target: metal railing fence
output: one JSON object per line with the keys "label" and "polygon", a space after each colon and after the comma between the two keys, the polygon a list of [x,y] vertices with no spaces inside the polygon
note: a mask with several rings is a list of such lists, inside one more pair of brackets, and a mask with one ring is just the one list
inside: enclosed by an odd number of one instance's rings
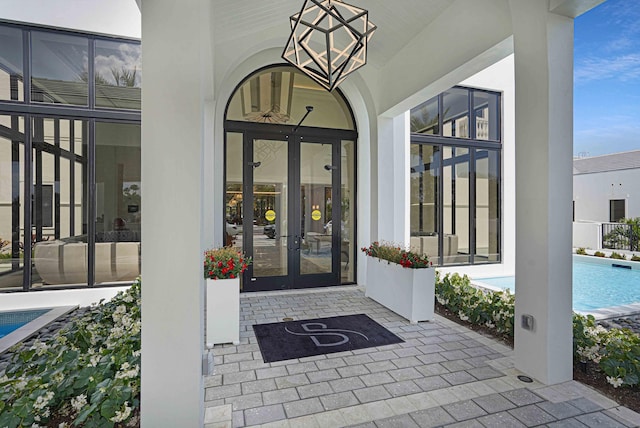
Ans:
{"label": "metal railing fence", "polygon": [[602,223],[602,248],[611,249],[615,249],[633,251],[638,251],[639,249],[640,234],[630,224],[616,223]]}

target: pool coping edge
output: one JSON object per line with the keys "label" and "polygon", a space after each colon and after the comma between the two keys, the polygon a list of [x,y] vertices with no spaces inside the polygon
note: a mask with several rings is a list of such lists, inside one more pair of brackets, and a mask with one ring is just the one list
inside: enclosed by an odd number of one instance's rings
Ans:
{"label": "pool coping edge", "polygon": [[63,306],[47,308],[49,311],[30,322],[1,338],[0,339],[0,354],[5,352],[14,345],[27,339],[39,330],[55,320],[79,307],[77,306]]}

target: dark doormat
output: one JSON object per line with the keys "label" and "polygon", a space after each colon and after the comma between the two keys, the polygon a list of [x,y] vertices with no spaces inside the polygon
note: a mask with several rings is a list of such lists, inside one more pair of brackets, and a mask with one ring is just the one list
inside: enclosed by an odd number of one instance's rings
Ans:
{"label": "dark doormat", "polygon": [[341,352],[371,347],[375,347],[404,342],[403,340],[364,314],[353,315],[274,323],[252,325],[265,363],[294,359],[317,355]]}

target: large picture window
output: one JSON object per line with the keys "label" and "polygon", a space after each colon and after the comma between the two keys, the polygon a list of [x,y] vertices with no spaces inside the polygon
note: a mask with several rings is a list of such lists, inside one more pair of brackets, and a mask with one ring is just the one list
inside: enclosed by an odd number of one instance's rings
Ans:
{"label": "large picture window", "polygon": [[140,156],[140,41],[5,22],[0,22],[0,291],[32,290],[130,283],[140,274],[140,225],[141,203]]}
{"label": "large picture window", "polygon": [[500,230],[501,156],[499,108],[500,94],[468,88],[455,87],[431,99],[411,110],[410,183],[410,246],[412,250],[427,255],[436,265],[462,265],[500,262]]}

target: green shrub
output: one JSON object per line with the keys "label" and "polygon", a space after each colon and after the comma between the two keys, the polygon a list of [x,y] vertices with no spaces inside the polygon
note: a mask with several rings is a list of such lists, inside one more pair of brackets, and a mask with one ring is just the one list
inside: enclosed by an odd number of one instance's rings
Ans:
{"label": "green shrub", "polygon": [[462,277],[457,274],[446,274],[443,279],[436,270],[436,297],[439,303],[455,314],[461,319],[477,325],[483,325],[494,330],[498,333],[513,337],[513,325],[515,302],[515,296],[507,290],[499,292],[479,289],[470,285],[470,280],[466,275]]}
{"label": "green shrub", "polygon": [[626,256],[622,254],[616,252],[612,252],[612,253],[610,256],[611,259],[626,260]]}
{"label": "green shrub", "polygon": [[103,303],[72,322],[56,334],[54,338],[46,342],[37,341],[28,349],[23,345],[16,345],[11,363],[0,380],[0,427],[47,426],[50,419],[59,418],[73,422],[74,426],[93,427],[113,427],[115,423],[131,421],[140,405],[140,281],[138,280],[125,292],[121,292],[109,302]]}
{"label": "green shrub", "polygon": [[596,324],[595,318],[591,315],[585,316],[574,314],[573,319],[574,345],[574,359],[581,361],[591,361],[597,364],[607,377],[607,381],[616,388],[624,385],[635,386],[640,383],[640,337],[628,329],[612,329],[608,330]]}
{"label": "green shrub", "polygon": [[581,247],[576,250],[576,254],[581,255],[587,255],[586,250],[585,248]]}
{"label": "green shrub", "polygon": [[599,257],[605,257],[605,254],[603,252],[597,251],[594,254],[594,256]]}
{"label": "green shrub", "polygon": [[633,254],[630,260],[633,261],[640,261],[640,256],[634,254],[634,256]]}

